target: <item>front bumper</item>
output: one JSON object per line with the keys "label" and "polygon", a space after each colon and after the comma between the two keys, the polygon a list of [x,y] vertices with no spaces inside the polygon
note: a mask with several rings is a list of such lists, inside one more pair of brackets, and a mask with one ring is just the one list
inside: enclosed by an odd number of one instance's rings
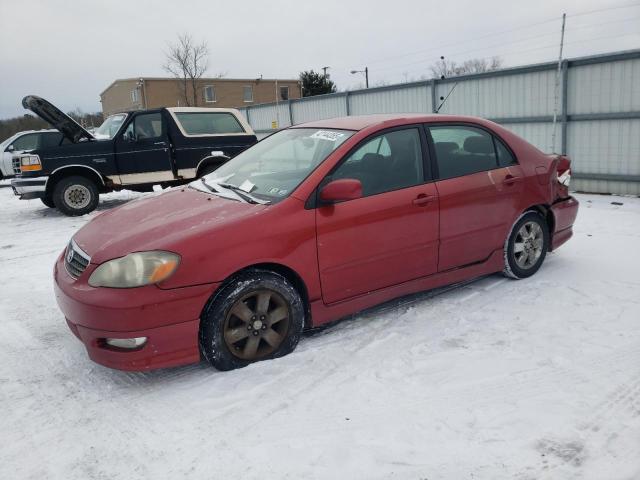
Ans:
{"label": "front bumper", "polygon": [[48,177],[39,177],[25,178],[21,177],[15,178],[11,181],[11,184],[14,194],[20,197],[20,199],[28,199],[43,198],[45,194],[47,181]]}
{"label": "front bumper", "polygon": [[573,234],[573,225],[577,216],[579,205],[579,201],[572,196],[557,202],[552,205],[551,208],[554,218],[554,222],[555,228],[552,236],[551,249],[553,251],[571,238]]}
{"label": "front bumper", "polygon": [[[210,284],[164,290],[154,285],[130,289],[94,288],[88,285],[87,280],[97,265],[90,264],[76,281],[69,275],[64,267],[64,260],[62,254],[58,259],[54,268],[54,289],[57,302],[64,315],[71,331],[83,342],[90,358],[97,363],[112,368],[130,371],[143,371],[200,362],[198,336],[201,313],[207,301],[219,284]],[[106,345],[105,338],[129,338],[146,337],[147,341],[141,348],[133,350],[120,349]]]}

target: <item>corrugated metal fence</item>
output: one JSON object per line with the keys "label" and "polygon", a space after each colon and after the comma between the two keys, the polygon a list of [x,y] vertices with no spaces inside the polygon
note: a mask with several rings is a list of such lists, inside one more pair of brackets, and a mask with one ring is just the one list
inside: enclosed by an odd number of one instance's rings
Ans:
{"label": "corrugated metal fence", "polygon": [[[309,121],[341,116],[377,113],[432,113],[455,84],[458,84],[440,112],[485,117],[502,124],[546,152],[553,151],[552,140],[557,62],[546,63],[445,79],[438,79],[332,94],[248,107],[241,110],[260,138],[280,128]],[[572,184],[574,189],[595,192],[640,195],[640,49],[603,55],[564,60],[561,69],[556,131],[556,150],[571,156],[574,173]]]}

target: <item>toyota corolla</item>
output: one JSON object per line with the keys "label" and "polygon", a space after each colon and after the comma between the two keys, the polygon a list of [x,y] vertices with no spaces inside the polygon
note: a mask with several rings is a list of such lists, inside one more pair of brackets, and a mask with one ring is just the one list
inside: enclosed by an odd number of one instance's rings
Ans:
{"label": "toyota corolla", "polygon": [[570,239],[579,204],[568,192],[570,161],[562,155],[547,155],[503,127],[489,121],[471,117],[437,115],[375,115],[324,120],[291,127],[271,135],[210,174],[188,186],[128,203],[99,215],[75,234],[54,267],[56,298],[71,330],[84,344],[91,359],[109,367],[126,370],[144,370],[188,364],[205,359],[218,369],[227,370],[291,353],[305,330],[400,296],[498,272],[517,280],[531,276],[540,268],[547,253]]}

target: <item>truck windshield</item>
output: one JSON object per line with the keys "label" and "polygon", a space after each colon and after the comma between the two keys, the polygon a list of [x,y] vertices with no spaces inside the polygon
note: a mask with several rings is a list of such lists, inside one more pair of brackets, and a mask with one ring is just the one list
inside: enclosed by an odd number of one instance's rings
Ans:
{"label": "truck windshield", "polygon": [[116,114],[108,117],[95,131],[93,135],[97,140],[112,139],[116,135],[122,124],[126,118],[126,114]]}
{"label": "truck windshield", "polygon": [[354,131],[311,128],[295,128],[280,131],[266,138],[235,157],[210,174],[204,177],[206,183],[214,185],[219,184],[243,191],[257,198],[274,203],[286,197],[321,163],[346,140],[353,135]]}

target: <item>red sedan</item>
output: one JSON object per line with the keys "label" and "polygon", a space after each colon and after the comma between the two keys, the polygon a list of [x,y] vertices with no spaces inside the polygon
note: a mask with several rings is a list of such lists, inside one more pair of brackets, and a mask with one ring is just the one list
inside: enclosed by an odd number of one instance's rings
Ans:
{"label": "red sedan", "polygon": [[296,347],[302,331],[400,296],[496,272],[518,279],[535,274],[548,252],[570,239],[579,203],[568,194],[569,160],[562,156],[545,154],[496,123],[472,117],[436,115],[379,115],[331,119],[295,126],[269,136],[202,179],[160,195],[131,202],[100,215],[77,232],[55,265],[55,295],[71,330],[82,340],[94,362],[124,370],[144,370],[198,362],[202,357],[224,371],[289,353]]}

